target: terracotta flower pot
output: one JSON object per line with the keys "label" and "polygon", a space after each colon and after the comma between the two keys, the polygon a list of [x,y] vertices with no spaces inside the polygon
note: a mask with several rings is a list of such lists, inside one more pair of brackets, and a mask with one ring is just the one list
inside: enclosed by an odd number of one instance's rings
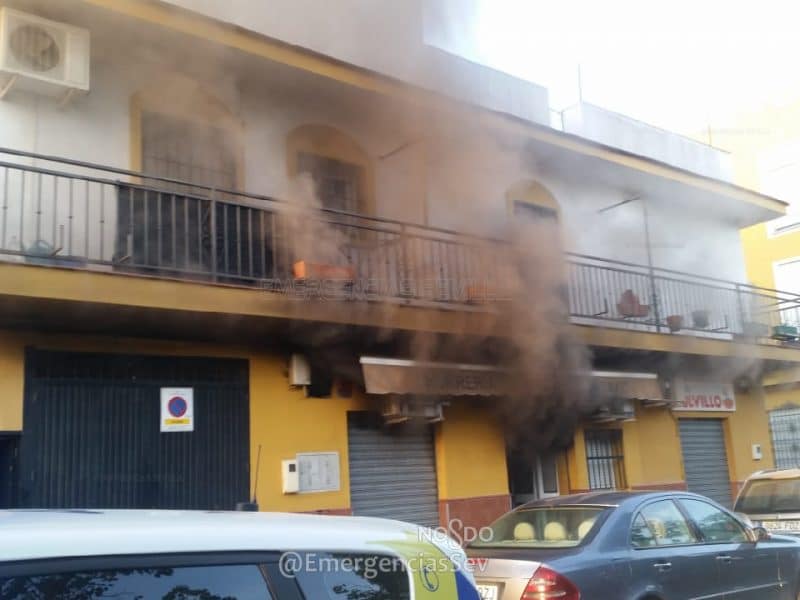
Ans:
{"label": "terracotta flower pot", "polygon": [[671,332],[676,332],[683,328],[683,315],[671,315],[666,318],[666,322],[668,327]]}

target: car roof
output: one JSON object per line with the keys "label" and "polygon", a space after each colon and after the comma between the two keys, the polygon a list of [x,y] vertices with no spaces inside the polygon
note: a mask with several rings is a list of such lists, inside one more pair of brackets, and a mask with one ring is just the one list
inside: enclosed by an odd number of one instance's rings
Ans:
{"label": "car roof", "polygon": [[418,526],[402,522],[368,517],[332,516],[279,513],[231,512],[111,510],[0,510],[0,561],[85,556],[201,552],[306,550],[376,551],[381,547],[393,554],[390,546],[396,542],[418,542],[424,539]]}
{"label": "car roof", "polygon": [[748,479],[783,479],[800,478],[800,469],[796,468],[791,468],[789,469],[771,469],[759,471],[751,475]]}

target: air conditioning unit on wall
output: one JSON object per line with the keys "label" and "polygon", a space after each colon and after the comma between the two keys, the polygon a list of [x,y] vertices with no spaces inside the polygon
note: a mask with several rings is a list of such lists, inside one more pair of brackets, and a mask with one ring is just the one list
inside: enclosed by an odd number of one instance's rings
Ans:
{"label": "air conditioning unit on wall", "polygon": [[436,423],[444,420],[442,403],[437,401],[415,401],[399,397],[392,396],[384,400],[382,413],[385,423],[389,425],[402,423],[413,419],[418,420],[424,420],[430,423]]}
{"label": "air conditioning unit on wall", "polygon": [[0,84],[0,99],[13,88],[61,98],[62,102],[68,101],[75,93],[88,91],[90,82],[90,35],[88,30],[2,7],[0,11],[0,73],[2,77]]}

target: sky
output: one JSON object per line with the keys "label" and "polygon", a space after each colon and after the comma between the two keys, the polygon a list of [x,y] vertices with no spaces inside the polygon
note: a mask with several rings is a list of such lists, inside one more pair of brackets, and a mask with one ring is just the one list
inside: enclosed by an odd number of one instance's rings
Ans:
{"label": "sky", "polygon": [[[579,97],[578,75],[583,100],[679,133],[696,133],[714,125],[729,124],[738,113],[800,99],[800,3],[783,0],[672,0],[658,3],[645,0],[550,0],[475,0],[473,15],[458,26],[466,28],[471,46],[460,50],[475,60],[541,84],[550,89],[551,108],[560,109],[575,103]],[[465,0],[448,0],[457,5]]]}

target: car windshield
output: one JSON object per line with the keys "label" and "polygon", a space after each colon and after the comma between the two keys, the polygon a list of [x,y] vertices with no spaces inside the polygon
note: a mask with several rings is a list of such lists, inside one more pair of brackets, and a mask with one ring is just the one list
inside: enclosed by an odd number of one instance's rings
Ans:
{"label": "car windshield", "polygon": [[752,480],[747,483],[736,503],[735,511],[746,514],[785,513],[800,513],[800,478],[788,478],[784,479],[774,479]]}
{"label": "car windshield", "polygon": [[549,548],[572,547],[578,546],[593,529],[600,515],[609,509],[600,507],[560,507],[556,508],[539,508],[523,509],[506,514],[488,527],[488,531],[481,534],[478,539],[470,543],[470,547],[508,547]]}

